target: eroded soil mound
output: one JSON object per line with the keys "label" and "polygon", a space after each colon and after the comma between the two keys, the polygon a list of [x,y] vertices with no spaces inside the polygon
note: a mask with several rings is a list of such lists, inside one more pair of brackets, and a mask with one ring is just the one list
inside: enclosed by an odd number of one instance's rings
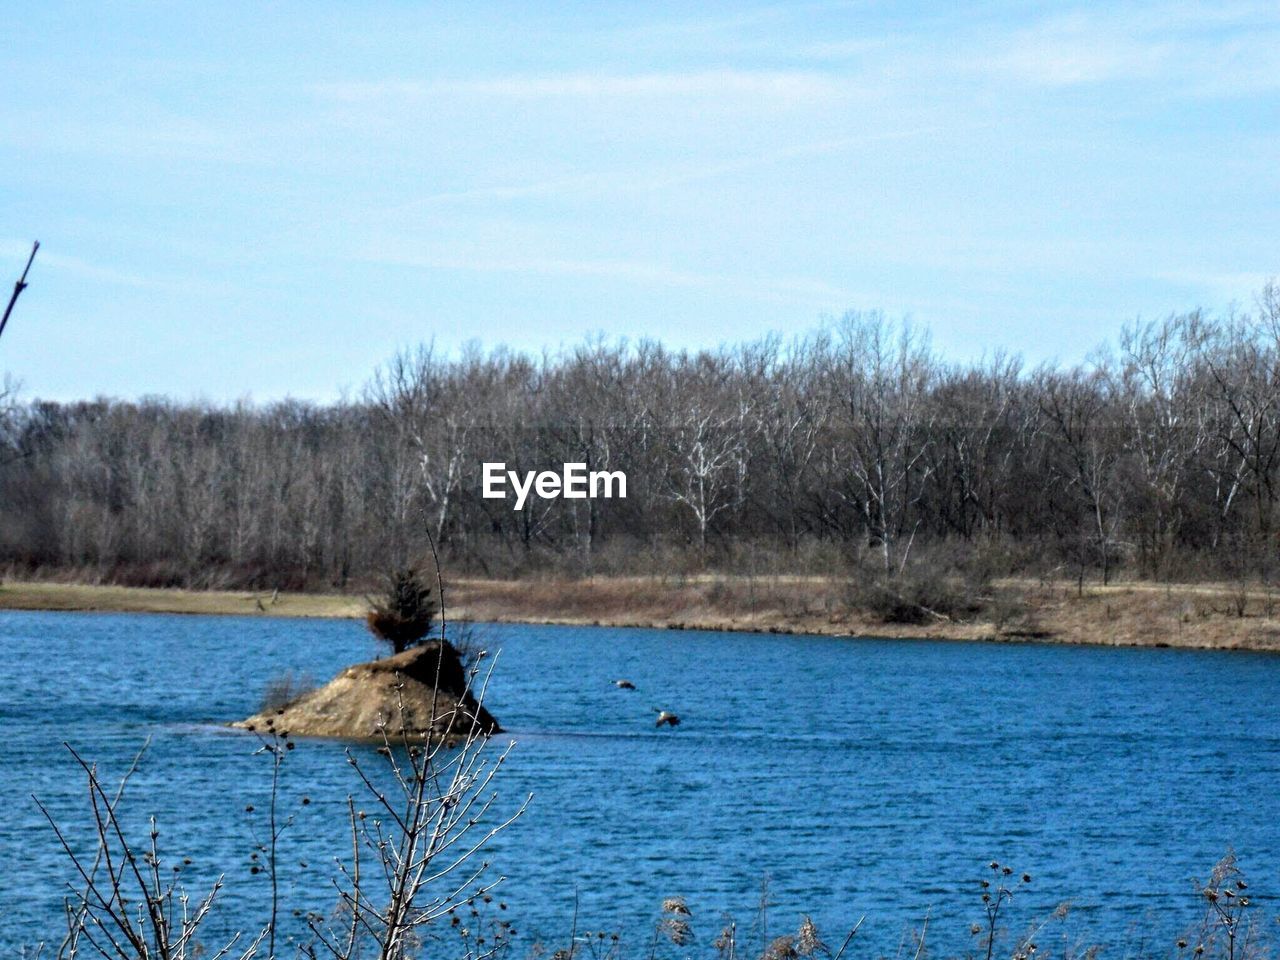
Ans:
{"label": "eroded soil mound", "polygon": [[394,656],[349,667],[331,681],[281,708],[261,712],[231,726],[262,731],[269,728],[297,736],[315,736],[381,741],[385,737],[393,743],[405,737],[461,739],[474,729],[484,734],[500,733],[500,726],[467,687],[467,672],[454,648],[448,642],[433,641]]}

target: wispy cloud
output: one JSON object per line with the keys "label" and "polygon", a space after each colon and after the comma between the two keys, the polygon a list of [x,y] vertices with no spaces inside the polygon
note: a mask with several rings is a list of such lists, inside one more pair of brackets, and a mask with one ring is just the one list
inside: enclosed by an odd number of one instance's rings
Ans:
{"label": "wispy cloud", "polygon": [[[860,305],[912,312],[942,324],[968,316],[957,343],[990,320],[992,342],[1070,352],[1081,339],[1077,315],[1122,318],[1137,310],[1234,299],[1249,306],[1271,263],[1280,90],[1280,5],[1274,0],[1142,0],[956,5],[751,0],[722,8],[585,5],[550,15],[530,9],[495,18],[468,5],[369,7],[304,23],[276,8],[246,8],[234,34],[212,38],[187,9],[124,9],[105,19],[68,18],[58,4],[38,6],[0,116],[0,149],[10,161],[2,197],[11,208],[0,281],[21,268],[27,228],[47,235],[31,279],[44,291],[164,336],[202,311],[239,332],[318,329],[331,341],[354,310],[370,318],[369,350],[450,316],[467,317],[467,333],[499,339],[519,308],[570,329],[612,323],[692,342],[711,329],[750,331]],[[338,380],[351,360],[339,350],[309,377]],[[240,378],[235,357],[209,377]],[[86,363],[75,376],[97,387],[95,365]],[[1061,319],[1061,327],[1029,324],[1032,315]]]}
{"label": "wispy cloud", "polygon": [[345,102],[428,100],[447,97],[481,97],[521,100],[607,98],[645,99],[666,98],[762,97],[776,100],[808,103],[836,96],[845,89],[840,79],[810,71],[758,71],[725,69],[687,72],[664,72],[635,74],[567,73],[512,75],[491,77],[337,83],[318,85],[317,92]]}
{"label": "wispy cloud", "polygon": [[1244,94],[1280,87],[1280,60],[1273,55],[1280,37],[1280,7],[1247,3],[1201,6],[1175,2],[1122,7],[1104,7],[1047,17],[1032,24],[995,34],[956,62],[962,71],[1049,87],[1151,81],[1170,86],[1173,92],[1216,95]]}
{"label": "wispy cloud", "polygon": [[1061,87],[1121,80],[1153,79],[1165,72],[1177,52],[1176,45],[1168,41],[1145,41],[1113,36],[1098,36],[1075,32],[1038,31],[1015,39],[1006,50],[992,56],[979,64],[984,72],[1006,74],[1008,78],[1050,87]]}
{"label": "wispy cloud", "polygon": [[44,151],[57,154],[114,157],[140,161],[196,162],[207,164],[247,164],[260,162],[268,153],[251,145],[245,137],[245,124],[226,121],[198,121],[188,118],[163,115],[145,119],[125,115],[124,107],[110,110],[104,107],[98,114],[80,116],[72,120],[52,121],[37,114],[11,108],[0,120],[0,143],[15,145],[26,151]]}
{"label": "wispy cloud", "polygon": [[589,172],[571,176],[519,183],[499,184],[460,190],[442,191],[419,198],[401,208],[405,211],[440,205],[482,203],[535,197],[616,195],[657,190],[730,176],[794,160],[831,155],[859,147],[926,136],[937,131],[938,127],[917,127],[840,137],[733,157],[657,167]]}
{"label": "wispy cloud", "polygon": [[814,307],[830,309],[842,307],[857,300],[854,293],[819,279],[793,276],[778,277],[740,276],[684,270],[656,262],[629,259],[483,255],[461,256],[430,252],[414,253],[407,244],[393,243],[381,249],[365,250],[357,259],[384,265],[456,271],[578,277],[607,279],[651,287],[702,289],[763,301],[794,304],[798,301]]}

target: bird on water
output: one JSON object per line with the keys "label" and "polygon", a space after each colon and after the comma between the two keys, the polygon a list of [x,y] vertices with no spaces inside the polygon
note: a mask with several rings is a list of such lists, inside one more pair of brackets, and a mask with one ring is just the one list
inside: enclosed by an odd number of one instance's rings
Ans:
{"label": "bird on water", "polygon": [[656,722],[656,726],[660,727],[664,725],[668,725],[674,727],[680,724],[680,719],[678,715],[665,710],[659,710]]}
{"label": "bird on water", "polygon": [[633,682],[626,679],[619,679],[611,681],[617,688],[624,690],[635,690],[636,688]]}

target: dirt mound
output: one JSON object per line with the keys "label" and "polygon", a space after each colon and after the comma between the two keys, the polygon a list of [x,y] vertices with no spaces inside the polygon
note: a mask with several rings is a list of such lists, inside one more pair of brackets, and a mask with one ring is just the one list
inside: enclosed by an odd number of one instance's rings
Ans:
{"label": "dirt mound", "polygon": [[382,741],[384,736],[394,742],[405,736],[456,739],[464,737],[474,728],[487,735],[502,731],[497,721],[467,690],[467,673],[455,649],[447,642],[433,641],[391,657],[351,666],[325,685],[302,696],[282,708],[264,711],[231,725],[238,728],[264,730],[269,727],[293,735]]}

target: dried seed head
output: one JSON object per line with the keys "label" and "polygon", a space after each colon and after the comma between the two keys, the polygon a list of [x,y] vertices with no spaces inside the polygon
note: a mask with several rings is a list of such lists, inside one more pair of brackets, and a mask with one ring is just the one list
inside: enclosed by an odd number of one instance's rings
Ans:
{"label": "dried seed head", "polygon": [[817,954],[828,952],[826,945],[822,940],[816,926],[810,917],[806,915],[802,920],[796,937],[795,948],[797,953],[802,956],[811,957]]}
{"label": "dried seed head", "polygon": [[666,898],[662,901],[661,908],[662,912],[685,916],[691,916],[691,912],[688,907],[685,898],[680,896]]}
{"label": "dried seed head", "polygon": [[661,921],[659,928],[663,935],[676,946],[685,946],[691,942],[693,938],[692,928],[687,921],[678,916],[670,916]]}

